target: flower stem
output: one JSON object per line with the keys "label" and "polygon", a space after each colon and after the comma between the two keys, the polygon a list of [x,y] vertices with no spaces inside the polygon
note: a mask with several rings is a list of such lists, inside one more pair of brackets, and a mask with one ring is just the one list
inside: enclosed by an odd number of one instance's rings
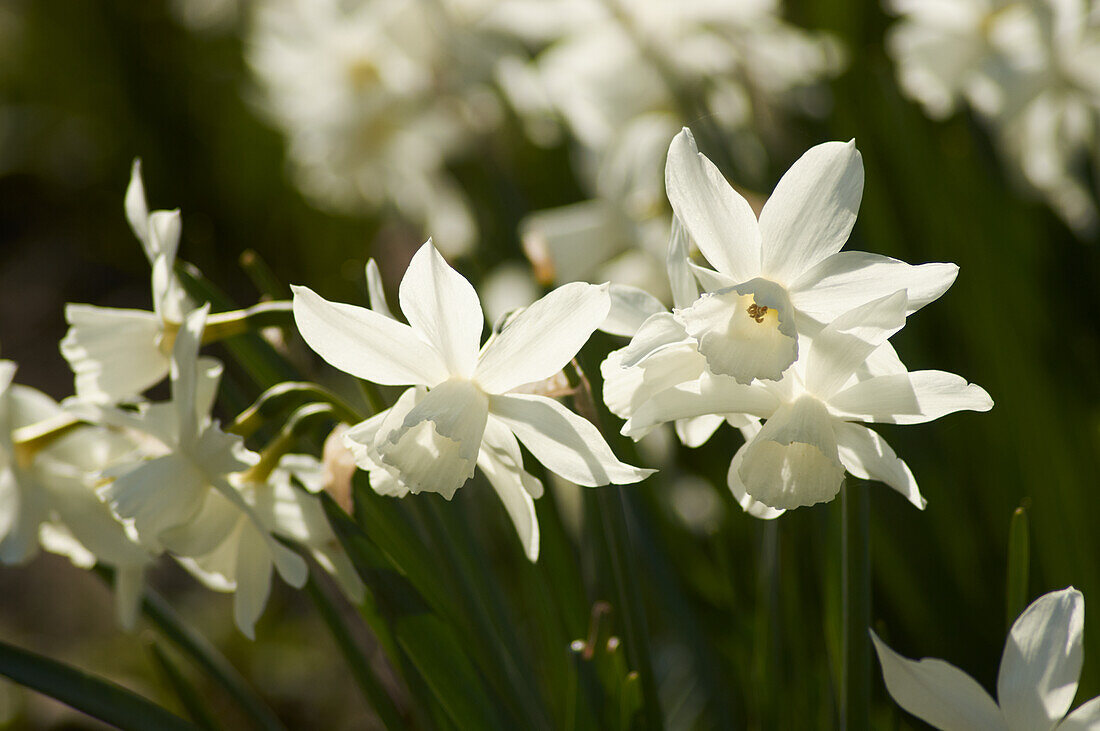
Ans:
{"label": "flower stem", "polygon": [[271,302],[263,302],[245,309],[215,313],[208,317],[202,343],[207,344],[268,327],[286,327],[292,323],[291,301],[282,300]]}
{"label": "flower stem", "polygon": [[869,728],[871,667],[869,634],[870,606],[869,496],[865,485],[853,485],[849,480],[842,488],[843,573],[842,578],[843,663],[841,717],[841,729],[858,730]]}
{"label": "flower stem", "polygon": [[1017,619],[1027,605],[1029,573],[1029,529],[1026,510],[1024,506],[1016,508],[1011,520],[1009,533],[1007,575],[1006,588],[1006,628],[1010,630]]}

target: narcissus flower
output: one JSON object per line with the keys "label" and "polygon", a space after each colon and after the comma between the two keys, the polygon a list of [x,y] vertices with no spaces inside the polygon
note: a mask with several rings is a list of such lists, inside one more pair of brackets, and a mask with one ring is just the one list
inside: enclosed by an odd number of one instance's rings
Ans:
{"label": "narcissus flower", "polygon": [[65,313],[70,329],[60,344],[60,350],[74,371],[77,396],[86,401],[112,403],[139,394],[168,376],[174,336],[185,316],[193,307],[174,273],[174,267],[181,230],[179,210],[148,212],[139,160],[135,161],[125,199],[126,216],[152,267],[153,312],[68,303]]}
{"label": "narcissus flower", "polygon": [[481,347],[484,318],[478,296],[468,281],[448,266],[429,240],[414,256],[400,286],[399,298],[408,326],[374,310],[326,301],[307,287],[294,286],[294,317],[306,343],[331,365],[362,379],[385,385],[406,385],[424,388],[407,391],[394,407],[349,430],[345,439],[362,447],[361,467],[381,467],[396,480],[394,491],[437,492],[449,499],[480,467],[504,503],[532,560],[538,556],[538,532],[532,499],[542,494],[542,484],[524,470],[519,441],[547,468],[579,485],[630,484],[652,473],[620,462],[594,426],[548,397],[518,392],[524,386],[553,376],[565,366],[607,316],[611,304],[607,286],[573,283],[558,288],[510,319],[501,331]]}
{"label": "narcissus flower", "polygon": [[657,317],[684,332],[683,339],[694,340],[712,373],[731,376],[745,385],[755,378],[777,381],[798,356],[798,335],[813,333],[849,309],[900,290],[908,291],[906,315],[938,298],[954,281],[958,268],[954,264],[938,263],[915,266],[884,256],[862,252],[841,252],[855,221],[862,194],[864,174],[861,158],[853,143],[828,142],[810,149],[787,171],[764,206],[758,220],[748,202],[732,188],[715,166],[697,150],[692,133],[685,128],[671,143],[666,166],[666,190],[675,213],[714,271],[696,266],[695,273],[706,293],[690,306]]}
{"label": "narcissus flower", "polygon": [[[902,493],[920,509],[925,506],[910,469],[877,434],[859,422],[911,424],[929,421],[959,410],[987,411],[993,403],[986,391],[953,374],[940,371],[906,371],[886,341],[903,326],[910,306],[903,290],[855,308],[834,320],[811,339],[802,340],[807,351],[779,381],[755,381],[750,385],[705,370],[691,382],[662,390],[637,407],[623,428],[623,434],[638,439],[659,423],[709,414],[754,416],[767,421],[733,458],[728,477],[731,490],[745,508],[758,517],[773,517],[788,509],[830,500],[838,493],[845,470],[862,479],[878,479]],[[749,510],[756,502],[773,510]]]}
{"label": "narcissus flower", "polygon": [[871,636],[881,664],[885,683],[890,694],[901,707],[934,727],[948,731],[1083,731],[1100,728],[1100,697],[1088,701],[1067,715],[1076,694],[1083,661],[1084,599],[1079,591],[1071,587],[1041,596],[1025,610],[1012,626],[1003,651],[997,683],[997,702],[971,676],[942,660],[929,658],[914,661],[897,654],[872,631]]}

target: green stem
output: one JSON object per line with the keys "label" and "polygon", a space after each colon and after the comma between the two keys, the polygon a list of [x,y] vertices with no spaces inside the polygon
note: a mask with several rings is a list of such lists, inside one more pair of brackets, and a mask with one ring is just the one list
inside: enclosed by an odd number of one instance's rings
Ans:
{"label": "green stem", "polygon": [[1029,527],[1025,507],[1021,506],[1016,509],[1011,519],[1009,535],[1007,577],[1006,586],[1006,628],[1010,629],[1027,604],[1029,575]]}
{"label": "green stem", "polygon": [[262,450],[259,462],[244,473],[247,480],[258,483],[265,482],[282,457],[294,448],[301,436],[311,427],[313,422],[320,419],[331,420],[334,416],[334,410],[331,405],[324,403],[311,403],[299,408],[291,415],[278,435]]}
{"label": "green stem", "polygon": [[286,731],[285,727],[275,714],[256,694],[232,665],[218,651],[209,641],[185,625],[163,598],[147,588],[143,604],[143,614],[161,633],[226,691],[259,728],[269,731]]}
{"label": "green stem", "polygon": [[201,695],[172,661],[164,650],[155,642],[151,642],[148,647],[155,664],[167,683],[171,686],[181,704],[196,724],[205,729],[216,731],[221,728],[207,708]]}
{"label": "green stem", "polygon": [[264,423],[291,408],[310,401],[325,403],[332,407],[334,417],[351,424],[357,423],[364,418],[345,401],[333,392],[310,382],[290,381],[275,385],[263,392],[249,408],[239,414],[227,431],[237,434],[246,438],[255,433]]}
{"label": "green stem", "polygon": [[203,335],[203,343],[207,344],[268,327],[288,327],[292,321],[292,302],[285,300],[270,302],[263,302],[245,309],[212,314],[208,317]]}
{"label": "green stem", "polygon": [[843,624],[843,664],[841,716],[841,728],[851,731],[869,728],[871,673],[869,629],[870,621],[870,598],[869,496],[865,485],[854,485],[849,481],[842,486],[843,532],[842,618]]}
{"label": "green stem", "polygon": [[274,301],[286,296],[288,287],[280,281],[263,258],[254,249],[246,249],[240,254],[239,263],[242,268],[253,284],[262,295]]}

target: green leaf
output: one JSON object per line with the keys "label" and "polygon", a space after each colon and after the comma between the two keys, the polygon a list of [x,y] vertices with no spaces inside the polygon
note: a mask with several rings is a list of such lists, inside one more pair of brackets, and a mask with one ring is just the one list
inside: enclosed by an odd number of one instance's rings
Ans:
{"label": "green leaf", "polygon": [[205,729],[216,730],[221,728],[214,719],[213,715],[207,708],[200,694],[191,683],[156,642],[151,642],[149,647],[154,663],[166,681],[172,688],[181,704],[195,723]]}
{"label": "green leaf", "polygon": [[64,703],[88,715],[125,730],[146,731],[154,728],[161,731],[192,730],[197,727],[145,698],[112,682],[26,650],[0,642],[0,673],[13,681]]}

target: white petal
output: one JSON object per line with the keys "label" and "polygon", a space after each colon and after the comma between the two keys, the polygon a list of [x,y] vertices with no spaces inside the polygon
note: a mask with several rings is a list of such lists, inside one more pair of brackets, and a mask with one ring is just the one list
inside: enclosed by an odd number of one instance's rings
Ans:
{"label": "white petal", "polygon": [[904,326],[907,296],[902,290],[844,312],[815,335],[806,358],[805,373],[807,389],[822,399],[827,399],[839,390],[877,348]]}
{"label": "white petal", "polygon": [[261,615],[269,597],[271,587],[272,559],[266,542],[254,526],[248,525],[243,530],[237,546],[236,587],[234,598],[234,618],[239,629],[250,639],[255,639],[254,626]]}
{"label": "white petal", "polygon": [[16,470],[0,468],[0,562],[7,564],[23,563],[37,554],[39,526],[48,516],[45,495],[37,485],[29,484],[25,475],[17,474]]}
{"label": "white petal", "polygon": [[909,424],[924,423],[961,410],[985,412],[992,408],[993,403],[987,392],[975,384],[969,384],[960,376],[942,371],[927,370],[908,373],[878,376],[857,383],[829,399],[829,406],[835,411],[853,416],[862,420],[884,423]]}
{"label": "white petal", "polygon": [[139,534],[154,541],[161,532],[190,521],[203,508],[203,500],[210,486],[204,475],[187,459],[172,454],[145,462],[115,479],[100,490],[100,494],[107,500],[116,514],[125,519],[132,519]]}
{"label": "white petal", "polygon": [[743,463],[745,448],[749,446],[747,442],[739,448],[731,462],[727,475],[727,484],[735,499],[745,512],[753,517],[764,520],[774,519],[784,514],[786,510],[772,508],[756,500],[748,494],[742,481],[739,472]]}
{"label": "white petal", "polygon": [[181,441],[191,439],[198,432],[197,395],[198,367],[198,353],[209,308],[208,304],[189,314],[177,333],[172,352],[170,367],[170,375],[172,390],[172,401],[176,410],[178,419],[178,433]]}
{"label": "white petal", "polygon": [[621,364],[626,349],[612,351],[601,365],[601,373],[603,377],[603,396],[605,403],[614,414],[624,419],[630,418],[637,408],[658,393],[666,389],[698,378],[704,370],[705,360],[692,346],[686,345],[663,349],[637,366],[625,369]]}
{"label": "white petal", "polygon": [[633,367],[664,348],[692,342],[683,327],[672,313],[662,312],[651,316],[641,325],[629,344],[623,350],[621,362],[623,367]]}
{"label": "white petal", "polygon": [[503,330],[486,344],[475,370],[474,378],[488,393],[501,393],[522,385],[545,379],[560,371],[576,354],[607,317],[610,307],[609,287],[574,282],[560,287],[537,301],[508,321]]}
{"label": "white petal", "polygon": [[403,392],[392,407],[349,429],[343,435],[343,443],[352,454],[358,467],[369,472],[371,488],[381,495],[401,497],[409,493],[409,488],[376,461],[374,447],[376,434],[388,422],[387,431],[397,428],[412,408],[423,399],[427,392],[423,387],[414,387]]}
{"label": "white petal", "polygon": [[470,381],[451,380],[431,389],[423,399],[413,407],[396,428],[388,429],[389,421],[385,422],[376,436],[374,447],[377,462],[388,470],[413,492],[438,492],[448,499],[473,475],[488,415],[488,397]]}
{"label": "white petal", "polygon": [[370,305],[370,308],[377,313],[393,319],[395,319],[387,303],[383,283],[379,269],[374,259],[370,258],[367,262],[365,269],[366,280]]}
{"label": "white petal", "polygon": [[881,641],[875,633],[869,630],[882,668],[884,680],[890,695],[905,710],[937,728],[947,731],[1004,731],[1006,727],[999,709],[990,696],[972,677],[942,660],[929,658],[913,661],[898,654]]}
{"label": "white petal", "polygon": [[248,520],[244,513],[224,495],[216,489],[208,489],[203,497],[201,509],[197,514],[182,524],[166,529],[156,536],[163,547],[178,556],[200,558],[212,553],[239,529],[247,529]]}
{"label": "white petal", "polygon": [[778,381],[798,356],[798,343],[792,309],[783,288],[767,280],[755,279],[729,289],[703,295],[690,308],[676,311],[675,316],[688,334],[698,342],[699,352],[705,356],[709,370],[715,374],[732,376],[745,385],[756,379]]}
{"label": "white petal", "polygon": [[177,209],[169,211],[163,210],[153,211],[148,218],[149,226],[148,251],[152,253],[151,262],[155,265],[157,259],[163,258],[170,270],[174,265],[181,234],[181,224],[180,211]]}
{"label": "white petal", "polygon": [[294,318],[298,328],[308,345],[331,365],[356,377],[384,385],[434,385],[447,379],[448,371],[440,355],[417,335],[413,328],[365,308],[326,301],[308,288],[292,285]]}
{"label": "white petal", "polygon": [[744,281],[758,275],[761,264],[761,231],[752,208],[744,198],[733,189],[718,169],[698,150],[691,132],[685,127],[674,139],[670,146],[665,170],[666,190],[674,211],[708,262],[721,272],[737,281]]}
{"label": "white petal", "polygon": [[688,235],[678,217],[673,216],[669,245],[666,260],[666,264],[674,308],[684,308],[689,306],[698,298],[699,293],[696,281],[689,267],[690,255],[690,244]]}
{"label": "white petal", "polygon": [[74,372],[77,395],[83,399],[100,403],[110,403],[139,394],[162,380],[169,373],[169,357],[159,348],[163,330],[160,319],[152,312],[68,304],[64,311],[70,328],[60,344],[60,350]]}
{"label": "white petal", "polygon": [[566,409],[560,404],[548,398],[531,395],[495,395],[490,398],[490,413],[501,420],[544,466],[573,483],[586,486],[635,483],[652,474],[654,470],[636,468],[619,461],[594,425]]}
{"label": "white petal", "polygon": [[714,292],[734,286],[740,281],[719,272],[698,265],[693,262],[689,261],[688,267],[697,282],[699,287],[705,292]]}
{"label": "white petal", "polygon": [[873,431],[861,425],[844,422],[840,422],[834,426],[840,459],[849,473],[858,478],[868,480],[878,480],[898,491],[919,509],[924,509],[926,502],[920,493],[914,477],[907,464],[899,458],[883,438]]}
{"label": "white petal", "polygon": [[141,159],[135,159],[132,165],[131,178],[124,197],[124,208],[127,220],[136,237],[141,241],[147,258],[151,265],[157,254],[151,249],[148,242],[149,238],[148,221],[149,214],[142,176]]}
{"label": "white petal", "polygon": [[681,443],[688,447],[695,448],[700,446],[708,440],[726,419],[721,415],[703,415],[697,417],[675,420],[675,431]]}
{"label": "white petal", "polygon": [[763,418],[771,416],[779,406],[779,401],[771,391],[759,385],[743,385],[728,377],[704,375],[700,380],[662,391],[641,405],[622,429],[621,433],[636,440],[640,438],[657,425],[665,422],[714,414],[723,415],[749,414]]}
{"label": "white petal", "polygon": [[401,310],[411,326],[422,334],[425,340],[437,349],[451,375],[469,377],[476,365],[484,319],[479,298],[469,281],[448,265],[429,239],[414,255],[402,280],[399,291]]}
{"label": "white petal", "polygon": [[781,282],[792,283],[812,267],[841,249],[848,238],[856,218],[863,191],[864,173],[861,157],[853,140],[847,143],[829,142],[815,146],[802,155],[783,176],[761,211],[759,223],[762,239],[764,275]]}
{"label": "white petal", "polygon": [[609,334],[625,337],[632,337],[644,322],[652,315],[666,311],[664,305],[654,296],[637,287],[612,283],[609,290],[610,298],[610,309],[607,317],[598,329]]}
{"label": "white petal", "polygon": [[779,509],[791,509],[832,500],[839,491],[843,480],[844,468],[840,461],[833,427],[835,422],[822,403],[811,397],[805,396],[792,403],[783,405],[768,419],[759,432],[745,447],[739,475],[748,495],[768,506]]}
{"label": "white petal", "polygon": [[[507,427],[497,420],[491,418],[486,428],[484,441],[477,463],[498,495],[515,527],[528,558],[532,562],[536,561],[539,553],[539,532],[534,503],[527,485],[537,481],[525,471],[515,438]],[[541,493],[541,482],[538,487]]]}
{"label": "white petal", "polygon": [[930,263],[916,266],[881,255],[855,251],[843,251],[828,257],[801,276],[790,288],[791,301],[798,310],[826,324],[844,312],[871,300],[888,295],[898,290],[906,290],[908,299],[907,314],[914,312],[940,297],[955,281],[958,271],[957,265],[948,263]]}
{"label": "white petal", "polygon": [[1057,727],[1058,731],[1095,731],[1100,728],[1100,696],[1081,705],[1066,717]]}
{"label": "white petal", "polygon": [[1016,731],[1027,729],[1052,728],[1068,711],[1076,692],[1083,661],[1084,600],[1080,592],[1072,587],[1044,595],[1031,604],[1014,623],[1006,642],[998,675],[997,692],[999,703],[1010,728]]}

